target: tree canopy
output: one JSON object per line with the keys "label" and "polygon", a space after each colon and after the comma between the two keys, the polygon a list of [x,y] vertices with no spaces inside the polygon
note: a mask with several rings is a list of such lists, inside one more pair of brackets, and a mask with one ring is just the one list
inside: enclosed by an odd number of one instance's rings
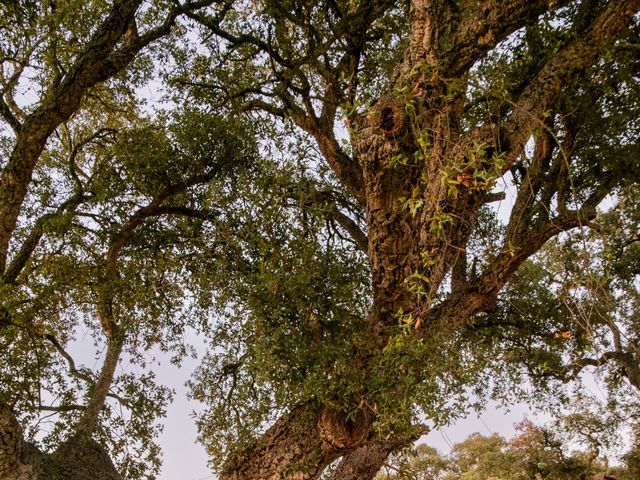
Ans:
{"label": "tree canopy", "polygon": [[607,458],[598,458],[598,452],[591,450],[573,450],[568,453],[558,432],[551,428],[537,426],[527,419],[516,425],[516,435],[508,441],[495,433],[488,436],[475,433],[463,441],[454,445],[450,454],[443,457],[437,450],[422,443],[390,459],[376,478],[380,480],[518,480],[548,478],[559,479],[605,479],[620,480],[634,478],[637,472],[633,465],[614,467],[609,465]]}
{"label": "tree canopy", "polygon": [[[639,270],[640,0],[406,0],[320,0],[51,1],[11,0],[0,5],[0,346],[0,478],[154,478],[162,460],[156,440],[172,392],[154,379],[154,351],[177,363],[194,352],[184,333],[196,330],[208,347],[188,386],[193,397],[206,405],[197,426],[216,473],[228,479],[372,479],[392,453],[411,445],[427,428],[438,428],[492,398],[561,404],[586,368],[596,372],[608,386],[608,409],[637,427],[640,387]],[[497,455],[507,455],[503,439],[476,440]]]}

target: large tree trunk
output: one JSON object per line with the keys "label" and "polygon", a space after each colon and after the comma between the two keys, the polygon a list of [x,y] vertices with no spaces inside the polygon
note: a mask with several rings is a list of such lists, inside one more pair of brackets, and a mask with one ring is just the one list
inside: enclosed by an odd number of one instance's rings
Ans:
{"label": "large tree trunk", "polygon": [[256,480],[269,479],[316,480],[327,466],[342,455],[354,449],[364,441],[370,430],[370,419],[364,415],[354,420],[348,420],[345,416],[331,410],[320,408],[316,405],[311,404],[297,407],[282,417],[253,445],[232,455],[225,464],[221,480]]}
{"label": "large tree trunk", "polygon": [[69,439],[62,444],[51,454],[42,453],[35,446],[24,440],[22,429],[9,407],[0,403],[0,480],[122,480],[105,449],[91,438],[77,436]]}

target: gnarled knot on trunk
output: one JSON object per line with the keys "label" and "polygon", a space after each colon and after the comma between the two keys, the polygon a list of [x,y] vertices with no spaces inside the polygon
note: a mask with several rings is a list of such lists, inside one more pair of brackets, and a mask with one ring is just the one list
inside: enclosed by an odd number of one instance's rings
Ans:
{"label": "gnarled knot on trunk", "polygon": [[383,132],[385,136],[396,137],[401,136],[407,127],[407,116],[402,106],[397,99],[390,97],[383,97],[376,106],[375,112],[371,117],[372,126],[377,129]]}
{"label": "gnarled knot on trunk", "polygon": [[371,418],[366,412],[361,410],[356,413],[354,417],[350,417],[343,413],[330,408],[325,407],[318,421],[319,434],[322,440],[333,448],[337,450],[358,446],[368,435],[371,423]]}

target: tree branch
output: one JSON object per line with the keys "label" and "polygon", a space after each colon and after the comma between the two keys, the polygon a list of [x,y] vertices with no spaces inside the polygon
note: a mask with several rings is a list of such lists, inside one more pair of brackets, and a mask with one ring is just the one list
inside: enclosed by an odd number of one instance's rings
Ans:
{"label": "tree branch", "polygon": [[119,269],[118,263],[120,254],[135,232],[148,218],[162,214],[177,214],[202,217],[205,212],[199,212],[192,209],[174,206],[165,206],[164,202],[172,197],[185,191],[192,186],[207,182],[220,171],[217,166],[207,172],[193,176],[183,181],[167,186],[145,206],[139,208],[124,222],[120,228],[111,238],[105,258],[104,273],[98,295],[97,307],[98,317],[107,338],[107,349],[99,377],[95,383],[92,394],[83,415],[76,426],[76,433],[87,433],[94,429],[98,421],[99,413],[102,409],[108,396],[114,396],[109,392],[124,345],[127,332],[123,329],[114,314],[113,305]]}
{"label": "tree branch", "polygon": [[640,8],[640,0],[617,0],[612,2],[590,25],[583,33],[553,56],[524,90],[513,107],[512,112],[503,126],[499,135],[501,142],[500,149],[508,152],[505,169],[509,168],[522,151],[531,134],[541,122],[547,111],[551,108],[566,85],[580,72],[592,65],[598,57],[606,43],[623,30]]}
{"label": "tree branch", "polygon": [[12,129],[17,136],[20,132],[22,125],[18,119],[14,116],[11,110],[7,104],[1,96],[0,99],[0,113],[7,123]]}
{"label": "tree branch", "polygon": [[37,220],[15,255],[7,267],[5,273],[0,277],[5,284],[15,284],[19,275],[27,264],[45,232],[45,225],[50,221],[60,217],[69,211],[73,211],[84,201],[89,199],[90,197],[81,193],[76,193],[60,205],[55,212],[49,213],[42,216]]}
{"label": "tree branch", "polygon": [[86,406],[77,404],[64,404],[66,405],[54,406],[49,406],[41,405],[36,408],[40,411],[44,411],[60,413],[64,412],[77,411],[84,411],[86,408]]}
{"label": "tree branch", "polygon": [[409,436],[404,436],[396,435],[386,438],[382,438],[377,435],[367,441],[364,445],[345,455],[335,469],[328,478],[328,480],[373,480],[384,465],[390,454],[399,449],[410,444],[418,438],[420,434],[426,434],[428,430],[422,429],[417,435]]}
{"label": "tree branch", "polygon": [[466,8],[464,19],[459,25],[454,36],[451,62],[447,69],[447,75],[458,76],[467,71],[488,52],[518,29],[533,23],[544,13],[555,10],[571,3],[576,0],[561,0],[553,2],[548,0],[531,0],[473,1],[466,0],[462,8]]}
{"label": "tree branch", "polygon": [[288,193],[290,198],[297,201],[302,200],[301,207],[317,206],[323,208],[328,217],[340,225],[349,235],[353,241],[363,253],[367,254],[368,250],[368,241],[367,236],[355,221],[339,209],[334,197],[331,192],[314,190],[313,186],[310,186],[311,190],[301,199],[292,191]]}
{"label": "tree branch", "polygon": [[116,0],[109,14],[98,28],[86,47],[76,60],[62,81],[54,88],[46,93],[38,108],[26,118],[17,137],[14,149],[0,178],[0,272],[4,273],[9,243],[37,161],[49,137],[56,127],[69,118],[78,107],[87,89],[105,80],[116,71],[104,67],[105,61],[133,19],[141,0]]}

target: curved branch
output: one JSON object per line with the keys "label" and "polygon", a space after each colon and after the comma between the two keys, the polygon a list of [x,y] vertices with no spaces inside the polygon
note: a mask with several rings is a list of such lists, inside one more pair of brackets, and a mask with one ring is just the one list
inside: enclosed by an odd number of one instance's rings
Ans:
{"label": "curved branch", "polygon": [[640,364],[635,356],[630,352],[617,350],[606,352],[596,358],[587,357],[581,358],[570,364],[565,367],[571,376],[576,376],[586,366],[600,367],[612,361],[616,362],[620,368],[623,376],[628,380],[630,384],[640,392]]}
{"label": "curved branch", "polygon": [[313,190],[306,199],[310,203],[325,207],[327,211],[328,216],[341,226],[348,234],[362,252],[368,254],[368,239],[366,234],[354,220],[339,209],[331,193]]}
{"label": "curved branch", "polygon": [[548,0],[503,0],[498,2],[484,0],[486,1],[466,1],[464,7],[471,12],[464,14],[464,20],[459,25],[454,36],[452,61],[448,69],[451,75],[457,76],[466,71],[485,54],[518,29],[534,23],[542,14],[562,7],[574,2],[576,0],[561,0],[553,2]]}
{"label": "curved branch", "polygon": [[501,129],[500,136],[502,144],[499,148],[509,153],[505,163],[505,169],[510,168],[515,160],[521,153],[532,132],[536,130],[548,109],[552,107],[565,86],[580,72],[591,66],[597,60],[605,44],[626,28],[629,22],[640,9],[640,0],[618,0],[612,2],[591,24],[582,34],[552,57],[525,89],[513,106],[512,113]]}
{"label": "curved branch", "polygon": [[48,91],[37,109],[26,118],[17,137],[14,149],[0,178],[0,272],[4,273],[9,243],[37,161],[51,133],[77,110],[84,95],[89,88],[107,79],[122,68],[123,64],[114,64],[107,60],[110,54],[131,23],[142,0],[116,0],[108,15],[98,28],[86,47],[69,70],[62,81],[52,90]]}

